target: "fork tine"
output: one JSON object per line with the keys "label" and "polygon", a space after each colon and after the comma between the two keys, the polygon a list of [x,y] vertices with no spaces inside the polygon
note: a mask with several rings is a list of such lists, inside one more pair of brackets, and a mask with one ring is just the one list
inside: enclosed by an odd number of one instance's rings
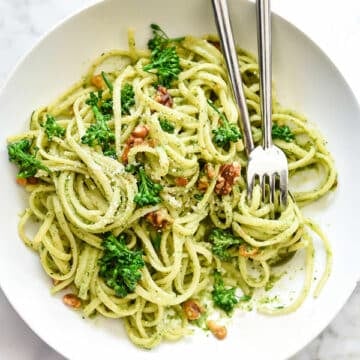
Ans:
{"label": "fork tine", "polygon": [[286,205],[287,207],[288,188],[287,189],[288,183],[288,172],[286,171],[281,171],[279,175],[280,194],[280,204],[285,207]]}
{"label": "fork tine", "polygon": [[269,188],[270,186],[269,193],[270,193],[269,198],[270,203],[274,204],[275,194],[276,178],[276,174],[271,174],[269,177]]}
{"label": "fork tine", "polygon": [[268,175],[264,174],[260,177],[260,183],[262,194],[262,198],[265,203],[266,197],[266,180],[267,176]]}
{"label": "fork tine", "polygon": [[255,179],[255,175],[248,166],[247,177],[247,199],[250,200],[251,200],[253,192],[253,190]]}

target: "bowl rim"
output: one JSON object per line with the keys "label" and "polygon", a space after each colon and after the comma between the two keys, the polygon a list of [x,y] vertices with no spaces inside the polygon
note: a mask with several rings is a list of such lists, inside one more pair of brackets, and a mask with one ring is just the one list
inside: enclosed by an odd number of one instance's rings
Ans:
{"label": "bowl rim", "polygon": [[[0,98],[2,97],[11,81],[23,64],[32,54],[47,38],[52,33],[63,26],[77,16],[97,7],[102,5],[107,0],[91,0],[91,3],[72,11],[67,15],[56,22],[45,31],[34,43],[28,50],[23,53],[12,67],[5,79],[0,87]],[[360,114],[360,93],[358,96],[339,68],[327,53],[323,47],[316,42],[310,34],[302,30],[298,26],[275,11],[272,11],[272,15],[278,21],[283,22],[286,26],[291,27],[303,37],[316,49],[320,52],[348,89],[350,94],[359,114]],[[23,316],[21,312],[14,303],[6,288],[4,288],[1,281],[2,277],[0,275],[0,287],[4,294],[8,302],[11,307],[31,331],[60,356],[69,356],[66,350],[59,348],[58,344],[44,334],[40,334],[41,331],[31,325],[27,318]],[[326,324],[317,331],[315,336],[311,336],[300,344],[301,347],[289,354],[289,358],[295,355],[299,352],[318,336],[334,319],[346,304],[356,287],[358,281],[360,281],[360,267],[359,273],[355,276],[345,303],[340,306]],[[242,1],[255,6],[254,1],[248,0],[240,0]]]}

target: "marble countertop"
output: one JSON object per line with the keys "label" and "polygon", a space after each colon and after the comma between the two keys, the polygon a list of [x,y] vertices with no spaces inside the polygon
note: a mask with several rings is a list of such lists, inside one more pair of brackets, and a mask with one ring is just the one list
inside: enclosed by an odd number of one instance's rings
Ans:
{"label": "marble countertop", "polygon": [[[360,84],[359,71],[354,77],[354,69],[358,69],[360,61],[360,0],[273,0],[273,7],[276,12],[289,20],[301,29],[322,47],[342,72],[360,102]],[[0,0],[0,88],[7,76],[20,57],[33,46],[36,41],[59,21],[75,11],[95,2],[94,0]],[[305,348],[290,360],[337,360],[360,359],[360,284],[339,314],[323,332]],[[0,321],[3,330],[0,339],[0,358],[12,360],[64,360],[32,332],[11,307],[0,289]]]}

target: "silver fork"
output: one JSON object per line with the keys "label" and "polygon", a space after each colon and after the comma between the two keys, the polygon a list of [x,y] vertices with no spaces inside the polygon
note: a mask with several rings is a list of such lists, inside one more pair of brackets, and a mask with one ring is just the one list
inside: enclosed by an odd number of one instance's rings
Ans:
{"label": "silver fork", "polygon": [[247,171],[247,178],[248,194],[251,196],[256,179],[258,176],[262,190],[263,198],[265,198],[267,185],[269,186],[269,201],[274,203],[277,184],[279,184],[280,198],[280,205],[287,205],[288,187],[288,165],[286,157],[283,151],[273,144],[272,139],[272,97],[271,54],[271,15],[270,0],[256,0],[257,25],[258,41],[258,49],[260,84],[261,109],[263,136],[263,145],[257,147],[250,153]]}
{"label": "silver fork", "polygon": [[242,80],[239,68],[239,64],[230,21],[228,8],[226,0],[212,0],[215,21],[219,35],[220,41],[228,71],[234,97],[238,106],[240,113],[240,123],[244,137],[245,149],[248,157],[254,148],[254,145],[252,136],[251,127]]}
{"label": "silver fork", "polygon": [[280,205],[287,205],[288,169],[287,161],[283,152],[277,147],[272,144],[272,123],[271,84],[271,17],[270,4],[269,0],[257,0],[256,6],[257,10],[258,40],[261,96],[261,107],[263,126],[263,146],[254,147],[250,123],[242,81],[239,69],[238,60],[231,27],[228,8],[226,0],[212,0],[215,18],[216,23],[225,60],[227,67],[234,96],[240,111],[240,121],[244,136],[245,148],[248,156],[247,175],[247,187],[248,197],[251,198],[256,178],[258,176],[262,189],[264,199],[266,195],[266,178],[268,179],[269,189],[269,201],[273,203],[275,199],[276,187],[277,182],[275,178],[279,177],[280,199]]}

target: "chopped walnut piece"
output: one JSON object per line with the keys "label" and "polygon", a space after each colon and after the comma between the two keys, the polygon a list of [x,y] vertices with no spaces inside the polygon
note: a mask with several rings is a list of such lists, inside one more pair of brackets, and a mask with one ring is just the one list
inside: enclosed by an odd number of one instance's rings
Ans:
{"label": "chopped walnut piece", "polygon": [[163,105],[168,107],[172,107],[173,105],[173,100],[169,93],[168,94],[167,88],[161,85],[160,85],[157,87],[157,91],[155,95],[155,101]]}
{"label": "chopped walnut piece", "polygon": [[16,179],[16,183],[21,186],[26,186],[28,182],[27,179],[28,178],[23,178],[17,177]]}
{"label": "chopped walnut piece", "polygon": [[128,159],[128,155],[130,150],[132,147],[140,145],[144,143],[144,138],[148,135],[149,131],[149,128],[145,125],[137,125],[127,140],[125,146],[122,156],[122,161],[123,163],[127,163]]}
{"label": "chopped walnut piece", "polygon": [[213,179],[214,178],[216,174],[215,175],[215,170],[212,164],[211,163],[207,163],[205,166],[205,171],[209,179]]}
{"label": "chopped walnut piece", "polygon": [[235,162],[231,164],[226,164],[221,166],[218,179],[217,178],[217,182],[215,186],[215,193],[219,195],[226,195],[230,193],[235,182],[238,176],[239,177],[240,176],[240,172],[241,168],[239,164]]}
{"label": "chopped walnut piece", "polygon": [[227,330],[225,326],[219,325],[214,321],[212,320],[208,320],[207,323],[206,323],[209,329],[217,339],[222,340],[227,336]]}
{"label": "chopped walnut piece", "polygon": [[210,180],[214,178],[216,174],[215,175],[215,170],[212,164],[211,163],[207,163],[204,168],[205,173],[206,175],[201,176],[197,183],[197,189],[200,191],[204,192],[208,189],[209,185],[209,178]]}
{"label": "chopped walnut piece", "polygon": [[161,209],[156,211],[148,213],[145,217],[146,219],[155,229],[160,230],[164,229],[167,225],[173,222],[173,220],[165,209]]}
{"label": "chopped walnut piece", "polygon": [[259,248],[253,247],[251,245],[245,244],[241,244],[239,248],[239,255],[243,257],[249,257],[254,256],[259,252]]}
{"label": "chopped walnut piece", "polygon": [[32,176],[32,177],[27,178],[27,183],[33,185],[35,185],[39,183],[39,179],[35,177]]}
{"label": "chopped walnut piece", "polygon": [[182,304],[182,305],[185,315],[188,320],[194,320],[198,319],[203,311],[202,307],[201,307],[197,301],[190,299],[186,301]]}
{"label": "chopped walnut piece", "polygon": [[64,304],[65,304],[70,307],[77,309],[81,307],[81,300],[74,294],[71,293],[64,295],[63,300]]}
{"label": "chopped walnut piece", "polygon": [[125,164],[127,164],[128,160],[128,155],[131,148],[130,145],[129,147],[127,143],[122,154],[122,162]]}
{"label": "chopped walnut piece", "polygon": [[175,180],[175,184],[178,186],[183,187],[187,185],[188,183],[188,179],[187,179],[184,177],[177,177]]}
{"label": "chopped walnut piece", "polygon": [[98,89],[103,89],[105,88],[105,84],[103,79],[101,75],[94,75],[91,79],[91,84],[95,86]]}
{"label": "chopped walnut piece", "polygon": [[144,139],[148,134],[149,132],[149,128],[147,126],[143,125],[137,125],[133,131],[131,135],[136,138],[140,138]]}

